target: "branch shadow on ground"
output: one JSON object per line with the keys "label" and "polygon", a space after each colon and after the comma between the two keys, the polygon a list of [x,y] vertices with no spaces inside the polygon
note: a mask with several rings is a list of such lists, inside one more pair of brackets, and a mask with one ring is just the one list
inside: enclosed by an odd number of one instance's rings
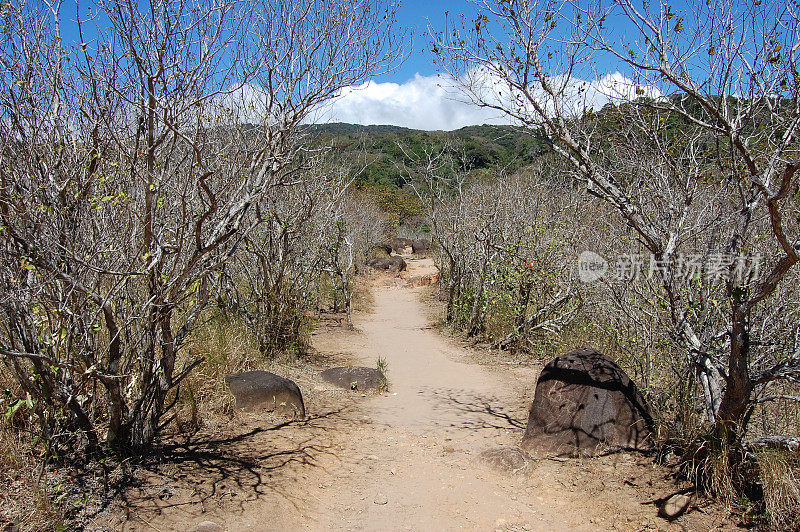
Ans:
{"label": "branch shadow on ground", "polygon": [[[491,429],[510,430],[525,429],[526,420],[521,420],[512,415],[501,401],[495,397],[462,390],[448,389],[421,390],[420,395],[429,397],[433,402],[433,406],[435,410],[442,412],[444,421],[450,421],[449,426],[468,429]],[[455,414],[455,418],[451,419],[452,414]]]}
{"label": "branch shadow on ground", "polygon": [[268,494],[273,494],[281,497],[297,508],[302,499],[290,486],[304,468],[321,466],[318,459],[323,455],[336,455],[331,434],[349,422],[344,408],[329,411],[300,420],[287,421],[277,424],[266,421],[257,424],[245,423],[218,436],[207,430],[190,436],[174,436],[145,455],[128,459],[122,477],[109,485],[111,492],[107,500],[118,500],[129,518],[157,514],[169,508],[182,507],[188,511],[204,512],[207,503],[243,509],[244,503],[254,501]]}

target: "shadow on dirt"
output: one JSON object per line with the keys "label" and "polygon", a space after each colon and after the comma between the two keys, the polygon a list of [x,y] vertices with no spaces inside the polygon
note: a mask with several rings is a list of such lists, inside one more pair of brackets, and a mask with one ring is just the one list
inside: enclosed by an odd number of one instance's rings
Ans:
{"label": "shadow on dirt", "polygon": [[447,389],[420,391],[421,395],[432,398],[434,409],[442,413],[442,422],[452,427],[475,429],[491,429],[510,430],[525,429],[526,422],[517,418],[510,414],[501,401],[495,397],[461,390]]}
{"label": "shadow on dirt", "polygon": [[253,422],[245,420],[225,426],[216,434],[206,430],[190,436],[173,436],[144,456],[128,459],[117,468],[115,479],[108,483],[109,500],[116,499],[128,519],[137,519],[137,515],[154,515],[169,508],[182,507],[191,513],[203,513],[207,505],[243,508],[244,503],[256,500],[267,494],[278,495],[297,507],[300,500],[290,486],[307,467],[319,467],[318,458],[325,454],[334,454],[333,435],[350,422],[345,408],[311,416],[303,420],[295,420],[274,424],[266,420]]}

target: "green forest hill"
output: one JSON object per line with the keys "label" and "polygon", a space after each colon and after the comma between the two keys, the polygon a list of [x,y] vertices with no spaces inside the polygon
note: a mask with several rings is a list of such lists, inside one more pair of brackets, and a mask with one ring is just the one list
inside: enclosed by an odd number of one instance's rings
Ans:
{"label": "green forest hill", "polygon": [[359,161],[363,169],[356,180],[360,185],[392,189],[403,188],[410,172],[426,161],[428,154],[439,154],[444,150],[457,168],[442,168],[441,172],[455,171],[478,172],[490,170],[502,170],[512,172],[535,161],[540,156],[550,150],[547,141],[532,130],[513,126],[498,126],[492,125],[470,126],[453,131],[426,131],[386,125],[374,125],[368,126],[340,123],[313,125],[311,131],[313,143],[334,147],[334,151],[342,155],[349,161]]}
{"label": "green forest hill", "polygon": [[407,223],[417,228],[427,229],[424,223],[418,216],[422,211],[422,203],[408,185],[409,181],[420,177],[431,158],[435,158],[433,175],[440,178],[453,177],[457,171],[472,181],[507,173],[512,173],[535,162],[537,158],[551,151],[549,143],[538,131],[527,128],[492,125],[470,126],[453,131],[427,131],[387,125],[374,125],[366,126],[342,123],[313,125],[308,130],[310,146],[333,147],[332,157],[347,168],[354,180],[354,189],[358,193],[372,198],[397,226]]}
{"label": "green forest hill", "polygon": [[[421,213],[421,205],[407,185],[433,166],[432,174],[439,178],[450,178],[457,172],[472,182],[516,172],[553,153],[552,144],[541,129],[506,125],[491,125],[469,126],[453,131],[426,131],[388,125],[360,125],[341,123],[311,125],[307,131],[310,147],[332,147],[333,158],[349,170],[357,190],[376,198],[381,207],[400,223]],[[627,122],[641,112],[640,107],[608,104],[597,112],[589,111],[575,119],[575,127],[589,131],[599,140],[594,155],[601,158],[612,156],[606,149],[629,128]],[[651,110],[662,115],[657,124],[665,138],[680,138],[697,128],[688,119],[675,113]],[[677,107],[683,107],[687,113],[707,121],[712,119],[696,102],[686,101],[679,96],[671,96]],[[713,168],[716,150],[725,150],[723,145],[708,143],[697,156]],[[752,127],[758,127],[759,122],[755,121]]]}

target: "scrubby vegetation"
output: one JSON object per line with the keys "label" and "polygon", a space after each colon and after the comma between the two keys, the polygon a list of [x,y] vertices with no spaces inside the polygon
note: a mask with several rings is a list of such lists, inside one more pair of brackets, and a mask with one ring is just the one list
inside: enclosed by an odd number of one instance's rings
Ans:
{"label": "scrubby vegetation", "polygon": [[[391,67],[403,40],[392,23],[396,7],[368,2],[298,2],[264,3],[233,0],[224,2],[101,2],[81,6],[76,35],[63,39],[60,3],[14,1],[0,5],[0,62],[3,66],[0,112],[0,352],[2,356],[6,442],[15,441],[14,431],[28,431],[31,451],[42,462],[37,479],[50,463],[85,467],[149,450],[175,420],[175,408],[188,403],[190,411],[214,392],[193,377],[199,368],[218,386],[221,373],[246,365],[254,350],[262,361],[287,353],[302,354],[304,339],[317,311],[330,309],[350,315],[353,277],[368,243],[384,235],[386,217],[353,191],[350,167],[338,164],[329,146],[308,144],[306,121],[311,113],[340,90]],[[197,343],[209,332],[224,327],[223,335],[248,339],[242,353],[219,353]]]}
{"label": "scrubby vegetation", "polygon": [[[681,441],[687,468],[698,484],[721,498],[761,492],[753,475],[746,474],[754,450],[764,446],[797,452],[800,352],[798,348],[797,290],[800,237],[797,196],[800,78],[795,74],[800,22],[795,11],[756,2],[712,3],[678,12],[667,2],[640,5],[626,0],[606,4],[567,3],[556,10],[552,4],[522,0],[484,4],[474,18],[449,33],[434,36],[439,63],[477,103],[500,110],[519,123],[540,129],[550,138],[562,172],[579,189],[602,202],[601,210],[572,229],[593,235],[578,267],[584,281],[602,281],[575,304],[597,301],[587,323],[632,355],[648,390],[662,401],[662,431],[666,441]],[[468,266],[451,264],[453,283],[470,302],[467,333],[478,334],[487,315],[485,302],[506,242],[488,235],[503,234],[513,218],[485,213],[478,208],[479,226],[455,241],[468,243],[475,257]],[[600,60],[615,61],[631,75],[609,89],[617,103],[598,112],[588,104],[594,89],[565,75]],[[574,315],[556,295],[534,304],[531,324],[544,320],[559,325]],[[461,193],[453,210],[460,216],[471,195]],[[634,38],[619,38],[618,23],[629,27]],[[487,76],[503,89],[486,91]],[[470,280],[465,286],[460,277],[466,268]]]}
{"label": "scrubby vegetation", "polygon": [[[680,36],[667,6],[643,15],[626,2],[614,4],[645,33],[645,50],[621,50],[608,42],[600,13],[577,10],[591,22],[573,42],[573,68],[599,49],[616,56],[641,76],[631,97],[597,110],[566,105],[574,90],[547,61],[555,55],[551,5],[499,1],[495,15],[509,23],[507,39],[496,43],[486,36],[488,17],[436,41],[440,57],[478,102],[506,111],[520,126],[474,126],[451,132],[425,132],[387,126],[307,125],[314,108],[391,65],[398,52],[392,5],[311,1],[275,4],[230,1],[202,11],[175,2],[153,4],[158,17],[145,17],[129,2],[98,2],[105,26],[92,23],[101,44],[95,47],[61,41],[58,12],[40,2],[3,3],[0,54],[4,68],[0,101],[0,352],[2,356],[0,458],[4,471],[36,468],[28,480],[39,480],[49,463],[89,464],[146,450],[169,428],[190,432],[200,427],[203,409],[223,413],[231,409],[222,391],[224,375],[277,359],[294,361],[306,351],[308,334],[320,316],[334,314],[348,324],[357,292],[354,280],[375,244],[397,234],[433,239],[447,325],[473,339],[489,343],[510,357],[543,360],[588,343],[613,356],[637,381],[655,410],[660,458],[677,457],[684,475],[746,516],[777,529],[798,527],[800,419],[800,213],[797,171],[800,83],[795,66],[798,20],[791,14],[757,10],[749,15],[765,38],[746,54],[732,42],[699,47]],[[64,494],[45,483],[33,493],[34,510],[19,524],[37,529],[65,519]],[[475,85],[474,67],[488,69],[511,89],[512,101],[491,99]],[[707,78],[694,80],[685,53],[709,61]],[[272,91],[243,105],[235,100],[256,87]],[[713,59],[725,47],[737,78]],[[786,27],[778,32],[755,19],[767,13]],[[644,95],[644,86],[659,87],[661,96]]]}
{"label": "scrubby vegetation", "polygon": [[[511,176],[500,176],[494,181],[439,182],[440,189],[430,216],[437,261],[442,275],[441,294],[446,303],[445,323],[477,342],[488,342],[514,360],[544,362],[573,349],[589,345],[612,355],[642,388],[652,406],[658,432],[659,456],[681,456],[684,475],[741,511],[772,517],[767,482],[756,466],[761,449],[770,449],[770,458],[783,460],[777,469],[787,473],[785,481],[792,485],[797,474],[794,450],[780,450],[780,441],[792,442],[800,430],[796,383],[789,381],[760,389],[751,402],[746,429],[731,446],[716,444],[705,403],[702,378],[676,339],[668,305],[646,249],[612,209],[596,199],[582,197],[571,182],[558,178],[567,170],[553,171],[558,162],[549,159]],[[771,366],[796,352],[796,311],[799,297],[797,272],[775,297],[789,317],[776,320],[776,308],[752,316],[764,340],[758,340],[766,366]],[[707,314],[703,323],[712,326],[712,318],[725,319],[720,297],[715,291],[724,290],[724,278],[708,279],[702,268],[681,292],[698,289],[692,312]],[[605,276],[590,282],[581,281],[580,255],[588,249],[609,260]],[[705,257],[699,261],[707,267],[707,247],[687,245],[683,253]],[[796,511],[797,500],[781,491],[781,500]]]}

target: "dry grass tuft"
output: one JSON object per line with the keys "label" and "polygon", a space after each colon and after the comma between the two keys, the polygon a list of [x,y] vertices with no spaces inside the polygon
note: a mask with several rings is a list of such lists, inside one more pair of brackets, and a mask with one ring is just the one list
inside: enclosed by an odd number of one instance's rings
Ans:
{"label": "dry grass tuft", "polygon": [[763,487],[766,523],[770,530],[800,530],[800,457],[785,451],[775,450],[770,450],[759,453],[758,459],[761,481]]}
{"label": "dry grass tuft", "polygon": [[785,530],[800,531],[800,456],[788,451],[776,449],[764,450],[754,456],[741,450],[721,446],[710,437],[697,437],[690,443],[685,443],[683,459],[681,465],[682,475],[707,494],[711,495],[727,507],[732,514],[737,515],[744,527],[759,526],[766,530],[781,531]]}
{"label": "dry grass tuft", "polygon": [[187,357],[192,360],[201,357],[205,360],[185,380],[181,387],[181,396],[177,406],[176,419],[177,428],[182,432],[193,432],[201,427],[204,414],[211,414],[229,416],[233,414],[233,398],[228,389],[225,377],[233,373],[261,368],[265,362],[260,354],[252,335],[245,325],[238,319],[215,312],[202,327],[198,328],[193,334]]}
{"label": "dry grass tuft", "polygon": [[66,530],[63,510],[51,490],[39,478],[40,463],[35,454],[27,432],[23,432],[3,421],[0,431],[0,526],[3,530],[42,531]]}
{"label": "dry grass tuft", "polygon": [[364,273],[359,276],[353,281],[352,286],[351,306],[352,312],[362,312],[366,313],[371,311],[374,307],[375,303],[373,294],[369,286],[368,273]]}

